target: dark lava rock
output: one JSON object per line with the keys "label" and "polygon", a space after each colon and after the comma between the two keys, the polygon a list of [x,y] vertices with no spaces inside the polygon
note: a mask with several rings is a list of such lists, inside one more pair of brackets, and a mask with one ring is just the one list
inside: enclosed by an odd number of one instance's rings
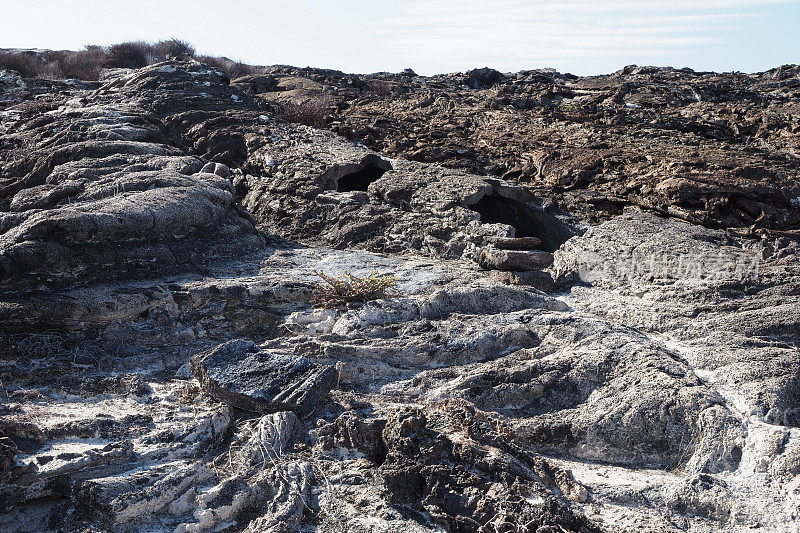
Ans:
{"label": "dark lava rock", "polygon": [[16,464],[16,458],[18,451],[11,439],[4,437],[0,437],[0,480],[4,482],[11,478],[12,473]]}
{"label": "dark lava rock", "polygon": [[321,400],[335,385],[338,376],[333,366],[315,364],[305,358],[287,354],[274,354],[261,351],[253,342],[239,339],[230,341],[194,356],[191,361],[192,371],[199,381],[202,388],[218,400],[244,410],[260,413],[268,413],[282,411],[293,411],[301,417],[309,416]]}
{"label": "dark lava rock", "polygon": [[[396,411],[387,423],[382,435],[386,450],[386,458],[380,469],[390,499],[394,504],[407,505],[422,500],[434,521],[449,531],[482,531],[481,525],[496,521],[503,525],[496,530],[509,531],[511,524],[525,524],[523,531],[601,531],[577,513],[569,505],[552,497],[546,488],[556,486],[554,471],[546,462],[529,457],[524,452],[516,455],[496,448],[492,450],[482,442],[467,444],[453,440],[434,429],[434,425],[420,409],[404,408]],[[468,428],[470,436],[481,441],[497,440],[496,434],[485,424],[476,421],[473,410],[456,410],[459,422]],[[568,494],[573,488],[562,482],[558,490]],[[501,491],[492,490],[498,482],[505,486]],[[530,504],[540,497],[543,505]]]}
{"label": "dark lava rock", "polygon": [[365,420],[361,418],[353,411],[349,411],[342,414],[332,423],[323,423],[317,430],[318,441],[322,450],[328,450],[338,447],[355,449],[364,454],[366,458],[380,465],[385,460],[386,450],[381,435],[386,425],[386,420],[379,419]]}
{"label": "dark lava rock", "polygon": [[503,74],[496,70],[486,67],[482,68],[474,69],[467,73],[466,83],[470,88],[479,89],[491,87],[497,84],[503,79]]}
{"label": "dark lava rock", "polygon": [[[469,87],[466,73],[428,77],[382,73],[361,78],[334,71],[275,66],[231,83],[221,70],[195,61],[171,61],[135,70],[111,69],[93,86],[0,76],[0,215],[0,522],[28,531],[222,530],[233,524],[242,531],[355,530],[538,531],[796,530],[800,465],[800,338],[800,143],[800,67],[788,66],[761,74],[719,74],[634,66],[608,76],[576,77],[545,69],[504,75],[490,90]],[[309,300],[317,272],[338,273],[394,273],[398,285],[389,298],[330,314],[310,311]],[[285,122],[273,104],[317,98],[336,101],[325,113],[331,132]],[[192,368],[207,396],[178,369],[193,355]],[[266,414],[241,423],[230,406]],[[494,73],[471,73],[484,88]],[[336,380],[347,393],[326,399]]]}
{"label": "dark lava rock", "polygon": [[540,196],[553,198],[560,207],[593,223],[617,216],[627,204],[714,228],[754,228],[797,234],[800,223],[797,182],[798,102],[800,87],[794,66],[755,74],[698,72],[668,68],[632,67],[608,75],[577,77],[545,69],[504,74],[488,69],[429,77],[393,78],[394,92],[385,96],[342,91],[341,113],[328,125],[332,130],[391,157],[402,157],[523,183]]}

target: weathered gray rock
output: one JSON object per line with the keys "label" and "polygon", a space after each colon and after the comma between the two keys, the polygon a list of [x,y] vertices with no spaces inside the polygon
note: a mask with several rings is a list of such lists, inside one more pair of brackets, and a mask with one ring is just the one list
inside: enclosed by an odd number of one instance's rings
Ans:
{"label": "weathered gray rock", "polygon": [[493,248],[487,253],[504,256],[495,260],[501,268],[527,270],[549,266],[548,256],[531,248],[554,249],[568,238],[581,232],[581,225],[560,211],[543,209],[542,200],[514,183],[471,175],[460,171],[401,160],[388,161],[369,151],[323,132],[315,132],[316,144],[299,142],[303,130],[285,130],[283,136],[254,150],[246,163],[247,174],[236,180],[237,188],[245,191],[242,203],[269,230],[287,237],[320,241],[339,247],[358,247],[390,253],[412,252],[440,258],[465,258],[481,262],[481,250],[495,243],[506,249],[516,248],[520,251],[499,251]]}
{"label": "weathered gray rock", "polygon": [[516,272],[500,271],[495,271],[491,272],[491,276],[501,282],[516,285],[522,285],[532,287],[543,292],[552,292],[555,288],[555,284],[552,275],[549,271],[535,270],[531,271]]}
{"label": "weathered gray rock", "polygon": [[314,479],[313,469],[310,463],[306,461],[282,463],[271,473],[270,494],[274,495],[267,507],[266,512],[251,522],[244,531],[248,533],[280,533],[298,530],[304,515],[309,507],[311,485]]}
{"label": "weathered gray rock", "polygon": [[800,406],[797,385],[798,353],[790,346],[800,339],[800,301],[796,293],[800,281],[795,248],[765,241],[761,243],[743,242],[726,233],[640,213],[633,212],[590,230],[586,236],[574,239],[556,254],[554,270],[561,275],[582,275],[596,290],[573,289],[571,302],[594,313],[667,336],[680,346],[679,352],[702,374],[704,380],[734,388],[738,409],[774,423],[796,426],[799,422],[794,416]]}
{"label": "weathered gray rock", "polygon": [[[309,488],[314,475],[307,462],[286,462],[283,454],[290,453],[302,429],[302,422],[290,410],[265,415],[256,420],[247,422],[236,433],[229,457],[219,456],[216,461],[216,466],[227,474],[214,486],[187,495],[186,507],[190,509],[196,508],[191,520],[180,524],[175,532],[184,533],[213,530],[233,521],[245,519],[254,506],[261,507],[260,517],[253,520],[250,526],[254,531],[281,530],[280,527],[297,529],[309,501]],[[269,502],[267,510],[263,508],[265,502]]]}
{"label": "weathered gray rock", "polygon": [[542,242],[540,238],[527,236],[529,237],[496,237],[487,239],[488,244],[502,250],[532,250],[541,248]]}
{"label": "weathered gray rock", "polygon": [[685,483],[673,488],[667,498],[667,504],[670,509],[682,514],[690,514],[724,523],[728,520],[731,512],[730,503],[730,493],[726,483],[706,474],[701,474],[692,478]]}
{"label": "weathered gray rock", "polygon": [[137,520],[146,521],[155,514],[163,510],[188,490],[203,483],[212,477],[212,472],[202,463],[187,464],[173,463],[131,472],[124,476],[116,476],[105,478],[97,478],[80,483],[74,489],[78,512],[88,518],[95,518],[95,513],[101,514],[103,521],[112,527]]}
{"label": "weathered gray rock", "polygon": [[[800,430],[798,398],[798,247],[789,234],[730,233],[620,208],[613,196],[589,196],[585,203],[620,216],[589,229],[556,208],[549,196],[570,196],[542,184],[566,168],[537,147],[529,153],[532,189],[514,182],[514,171],[501,180],[417,161],[391,159],[321,130],[284,123],[248,94],[268,91],[368,90],[346,76],[315,70],[316,81],[278,68],[271,79],[244,79],[241,92],[217,70],[189,60],[111,72],[95,87],[61,84],[58,103],[46,113],[0,113],[0,286],[2,403],[0,407],[0,520],[33,531],[100,529],[197,531],[330,529],[407,531],[474,530],[666,531],[793,530],[800,501]],[[311,305],[317,273],[365,275],[373,270],[398,280],[385,299],[320,311]],[[776,227],[777,187],[761,205],[728,191],[732,204],[667,205],[666,211],[727,223],[739,213],[765,214],[756,227]],[[627,193],[656,202],[689,185],[672,182]],[[433,95],[422,111],[435,113],[448,102]],[[604,161],[605,171],[652,163]],[[506,79],[557,79],[551,74],[535,72]],[[750,183],[759,172],[740,170],[737,180]],[[653,76],[646,68],[623,76]],[[698,202],[693,185],[683,197]],[[44,91],[45,81],[24,80]]]}
{"label": "weathered gray rock", "polygon": [[191,361],[192,371],[203,389],[215,398],[237,408],[259,413],[268,413],[287,410],[295,412],[301,417],[308,417],[337,382],[337,372],[332,366],[316,364],[306,358],[290,354],[273,353],[261,351],[252,341],[232,340],[213,349],[194,356]]}
{"label": "weathered gray rock", "polygon": [[[577,457],[617,464],[642,464],[673,468],[687,459],[706,470],[737,469],[744,442],[744,432],[734,415],[719,407],[723,399],[705,386],[679,357],[634,332],[611,327],[606,323],[581,318],[523,312],[515,316],[537,340],[536,346],[519,350],[501,358],[468,366],[456,375],[449,369],[426,371],[406,383],[391,385],[390,390],[407,391],[432,401],[460,396],[482,410],[498,412],[515,431],[514,441],[528,449],[572,454]],[[713,433],[704,434],[701,420],[706,416],[721,427]],[[701,457],[692,457],[692,453],[708,454]]]}
{"label": "weathered gray rock", "polygon": [[[230,150],[222,146],[208,147],[204,156],[217,156],[217,161],[208,163],[168,144],[159,122],[172,122],[191,101],[206,110],[223,108],[239,92],[229,87],[223,75],[197,63],[183,63],[181,70],[169,65],[158,65],[116,77],[95,92],[68,101],[57,112],[14,123],[7,135],[10,145],[21,143],[32,147],[0,160],[0,202],[7,208],[0,212],[0,284],[6,290],[16,290],[27,286],[80,284],[100,279],[122,279],[197,269],[221,257],[228,257],[237,251],[263,245],[250,220],[237,209],[228,167],[223,164]],[[153,106],[148,94],[158,85],[160,104]],[[181,122],[181,128],[191,129],[201,117],[194,116],[195,123]],[[179,127],[175,127],[172,134],[180,136]],[[251,103],[251,119],[256,115]]]}
{"label": "weathered gray rock", "polygon": [[794,207],[800,192],[795,178],[800,168],[797,135],[800,94],[797,65],[787,65],[753,74],[698,72],[686,68],[628,66],[610,74],[582,77],[545,69],[500,74],[489,69],[428,77],[381,73],[364,78],[368,83],[389,84],[393,90],[369,93],[343,86],[344,74],[316,69],[277,67],[269,71],[276,77],[313,78],[317,83],[337,86],[336,95],[344,100],[329,125],[332,130],[390,156],[466,170],[474,174],[499,176],[526,184],[583,219],[597,222],[618,216],[627,204],[715,228],[768,228],[798,236],[800,210]]}
{"label": "weathered gray rock", "polygon": [[504,250],[489,247],[481,249],[477,259],[478,264],[485,268],[493,270],[518,271],[529,271],[542,269],[550,266],[553,261],[552,254],[541,251]]}

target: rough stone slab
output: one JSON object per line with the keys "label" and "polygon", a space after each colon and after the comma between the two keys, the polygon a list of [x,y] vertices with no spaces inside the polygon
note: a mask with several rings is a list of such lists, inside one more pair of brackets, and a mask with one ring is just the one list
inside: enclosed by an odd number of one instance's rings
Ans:
{"label": "rough stone slab", "polygon": [[90,516],[97,514],[101,515],[105,523],[117,525],[149,517],[163,510],[191,487],[196,486],[211,478],[213,474],[208,467],[199,462],[174,462],[126,473],[122,475],[88,480],[77,484],[72,491],[81,513]]}
{"label": "rough stone slab", "polygon": [[337,375],[333,366],[315,364],[306,358],[288,354],[276,354],[262,351],[251,341],[238,339],[224,343],[210,350],[196,355],[191,359],[191,367],[202,388],[218,400],[244,410],[259,413],[269,413],[281,411],[292,411],[302,418],[310,415],[321,400],[335,386]]}
{"label": "rough stone slab", "polygon": [[543,242],[538,238],[529,236],[527,237],[492,237],[488,239],[489,243],[496,248],[504,250],[532,250],[540,248]]}
{"label": "rough stone slab", "polygon": [[517,271],[529,271],[544,268],[552,264],[553,260],[552,254],[542,251],[499,250],[495,248],[490,247],[482,249],[477,258],[477,262],[484,268],[494,270]]}

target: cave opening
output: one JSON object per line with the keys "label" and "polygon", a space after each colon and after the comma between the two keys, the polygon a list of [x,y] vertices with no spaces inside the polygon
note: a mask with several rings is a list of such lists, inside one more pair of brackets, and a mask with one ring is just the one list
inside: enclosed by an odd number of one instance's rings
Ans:
{"label": "cave opening", "polygon": [[389,169],[381,167],[375,164],[366,163],[363,168],[355,172],[343,175],[337,182],[337,190],[341,192],[362,191],[366,192],[369,185],[377,180]]}
{"label": "cave opening", "polygon": [[514,199],[505,197],[493,192],[483,197],[476,203],[468,206],[468,208],[480,214],[481,223],[502,223],[515,228],[515,237],[537,237],[541,242],[541,249],[550,252],[557,250],[566,240],[575,235],[574,231],[557,218],[539,207],[523,203]]}

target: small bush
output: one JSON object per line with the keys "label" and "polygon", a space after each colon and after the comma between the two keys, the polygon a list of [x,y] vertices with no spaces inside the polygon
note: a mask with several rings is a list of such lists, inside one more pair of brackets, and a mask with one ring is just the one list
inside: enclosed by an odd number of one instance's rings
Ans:
{"label": "small bush", "polygon": [[148,43],[141,41],[133,41],[116,44],[109,47],[106,54],[105,62],[105,66],[109,68],[130,68],[132,69],[145,67],[150,63],[149,58],[151,51],[151,47]]}
{"label": "small bush", "polygon": [[240,62],[235,62],[231,61],[224,70],[230,79],[235,79],[246,75],[255,74],[258,72],[258,69],[250,65]]}
{"label": "small bush", "polygon": [[0,51],[0,70],[12,70],[16,71],[23,77],[34,77],[39,73],[41,60],[34,54],[23,52],[18,52]]}
{"label": "small bush", "polygon": [[152,44],[142,41],[125,42],[109,46],[87,45],[83,51],[48,51],[40,54],[28,52],[0,51],[0,69],[13,70],[28,78],[39,77],[54,79],[62,79],[75,78],[88,81],[98,81],[102,68],[140,68],[172,58],[179,59],[194,57],[198,60],[221,70],[232,80],[247,75],[264,73],[263,67],[257,67],[223,57],[202,56],[196,57],[194,46],[184,41],[173,38]]}
{"label": "small bush", "polygon": [[560,102],[555,108],[556,111],[561,113],[561,114],[574,116],[581,115],[588,113],[591,113],[592,110],[590,105],[580,102]]}
{"label": "small bush", "polygon": [[151,53],[160,61],[166,60],[172,58],[178,58],[193,57],[195,54],[195,48],[190,44],[188,42],[173,38],[173,39],[159,41],[151,47]]}
{"label": "small bush", "polygon": [[312,97],[302,103],[288,102],[283,102],[279,104],[277,113],[279,117],[289,122],[304,124],[309,126],[320,127],[325,125],[328,117],[332,110],[335,102],[333,97],[328,94],[321,94]]}
{"label": "small bush", "polygon": [[257,74],[262,73],[263,69],[250,65],[223,57],[201,56],[196,58],[202,62],[211,66],[216,67],[223,71],[231,80],[247,75]]}
{"label": "small bush", "polygon": [[360,302],[364,303],[371,300],[387,297],[387,291],[396,286],[396,278],[392,275],[380,275],[372,269],[368,275],[361,277],[355,276],[348,272],[338,277],[330,276],[321,271],[314,272],[323,280],[315,285],[311,301],[318,307],[333,308],[352,302]]}
{"label": "small bush", "polygon": [[106,54],[104,48],[97,46],[87,46],[85,50],[76,52],[63,51],[50,54],[47,59],[47,63],[42,74],[47,77],[57,79],[79,79],[89,81],[98,81],[102,67],[106,60]]}

